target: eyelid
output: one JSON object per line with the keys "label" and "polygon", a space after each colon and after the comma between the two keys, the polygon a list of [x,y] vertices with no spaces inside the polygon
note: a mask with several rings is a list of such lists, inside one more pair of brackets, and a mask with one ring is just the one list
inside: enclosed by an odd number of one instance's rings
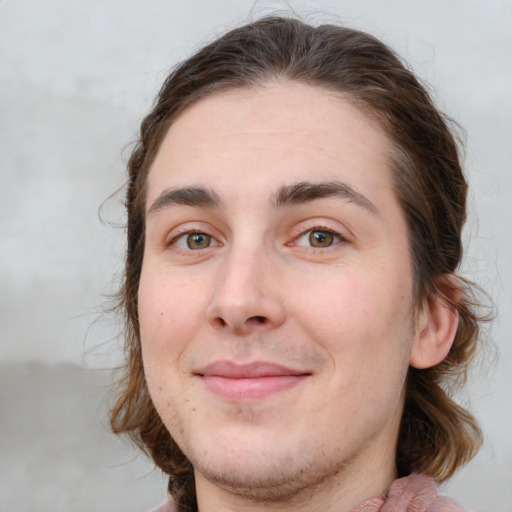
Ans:
{"label": "eyelid", "polygon": [[[183,253],[195,253],[203,251],[212,247],[222,246],[223,244],[221,235],[218,230],[213,227],[209,224],[201,221],[197,222],[193,221],[189,221],[175,227],[168,232],[163,241],[162,245],[165,250],[173,250]],[[203,234],[208,235],[211,239],[215,243],[203,249],[193,249],[182,247],[177,247],[176,242],[182,238],[194,233]]]}
{"label": "eyelid", "polygon": [[[322,229],[310,229],[302,234],[302,235],[295,239],[294,245],[298,245],[316,249],[322,249],[324,250],[332,247],[336,245],[342,241],[342,237],[337,233],[330,230]],[[317,232],[323,232],[331,234],[333,237],[333,243],[325,247],[316,247],[312,245],[307,243],[301,244],[297,242],[304,238],[311,236],[311,233],[316,231]]]}
{"label": "eyelid", "polygon": [[[305,230],[304,226],[298,234],[294,236],[292,240],[285,245],[291,246],[295,246],[304,247],[313,250],[318,250],[325,251],[337,246],[339,244],[345,242],[350,242],[349,238],[340,232],[340,230],[327,226],[324,224],[319,224],[318,223],[307,227]],[[308,244],[298,244],[297,241],[314,231],[322,231],[327,232],[335,236],[338,240],[331,245],[324,248],[319,247],[315,247]]]}
{"label": "eyelid", "polygon": [[[170,242],[170,245],[174,246],[180,250],[187,251],[196,252],[207,249],[213,247],[221,246],[222,244],[213,236],[203,230],[191,230],[186,232],[185,232],[175,236]],[[204,248],[192,249],[193,248],[183,246],[183,247],[176,245],[181,239],[185,239],[185,246],[187,237],[192,234],[199,234],[204,235],[210,238],[210,240],[214,243]]]}

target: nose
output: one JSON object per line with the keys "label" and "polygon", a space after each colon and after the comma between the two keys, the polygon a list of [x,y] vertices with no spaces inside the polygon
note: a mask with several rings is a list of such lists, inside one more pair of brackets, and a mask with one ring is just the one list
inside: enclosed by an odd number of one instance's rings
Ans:
{"label": "nose", "polygon": [[277,279],[278,271],[267,256],[261,251],[255,251],[251,254],[246,251],[240,251],[244,254],[236,254],[232,252],[223,263],[216,277],[215,286],[209,306],[206,313],[209,324],[215,329],[229,331],[239,336],[251,334],[256,330],[269,330],[280,326],[285,321],[285,310],[279,291],[279,284]]}

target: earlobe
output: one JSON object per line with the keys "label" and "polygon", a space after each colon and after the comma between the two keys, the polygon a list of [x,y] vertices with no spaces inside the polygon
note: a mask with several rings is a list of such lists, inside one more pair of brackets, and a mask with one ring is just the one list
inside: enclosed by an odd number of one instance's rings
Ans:
{"label": "earlobe", "polygon": [[454,277],[448,277],[442,291],[444,296],[432,295],[426,301],[418,319],[415,337],[410,358],[410,365],[415,368],[423,369],[435,366],[445,359],[450,350],[456,335],[459,321],[458,315],[452,304],[457,304],[460,300],[462,293],[461,289]]}

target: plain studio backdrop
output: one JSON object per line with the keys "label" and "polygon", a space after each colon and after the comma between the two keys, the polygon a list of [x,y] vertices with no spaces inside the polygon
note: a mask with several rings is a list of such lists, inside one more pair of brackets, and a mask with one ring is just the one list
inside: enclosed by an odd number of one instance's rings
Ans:
{"label": "plain studio backdrop", "polygon": [[510,339],[512,326],[512,0],[341,0],[337,1],[167,0],[3,0],[0,4],[0,239],[0,508],[1,512],[60,511],[90,512],[100,510],[141,512],[165,498],[165,480],[128,446],[108,433],[106,415],[107,370],[119,363],[118,325],[113,317],[95,319],[117,287],[123,252],[121,194],[108,201],[102,209],[103,225],[97,217],[101,203],[123,183],[127,148],[170,67],[230,27],[271,12],[292,10],[310,20],[341,22],[369,31],[392,46],[407,59],[418,74],[432,85],[437,104],[467,130],[466,166],[472,189],[464,271],[491,293],[499,311],[492,333],[499,352],[499,364],[490,367],[493,351],[482,352],[485,362],[462,399],[469,402],[485,430],[486,444],[476,459],[443,489],[474,511],[512,512],[512,349]]}

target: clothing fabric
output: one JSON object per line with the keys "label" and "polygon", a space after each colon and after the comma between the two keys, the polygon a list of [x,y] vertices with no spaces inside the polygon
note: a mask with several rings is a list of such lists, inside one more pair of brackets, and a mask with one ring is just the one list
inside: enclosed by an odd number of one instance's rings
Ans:
{"label": "clothing fabric", "polygon": [[[366,500],[352,508],[347,512],[469,512],[451,498],[439,495],[433,479],[425,475],[419,474],[412,474],[408,476],[394,481],[385,497],[376,497]],[[177,512],[177,510],[171,499],[149,512]]]}
{"label": "clothing fabric", "polygon": [[432,478],[421,474],[412,474],[407,477],[402,478],[394,481],[390,488],[386,497],[376,497],[365,501],[352,508],[349,512],[468,512],[461,505],[451,498],[438,495],[437,488]]}

